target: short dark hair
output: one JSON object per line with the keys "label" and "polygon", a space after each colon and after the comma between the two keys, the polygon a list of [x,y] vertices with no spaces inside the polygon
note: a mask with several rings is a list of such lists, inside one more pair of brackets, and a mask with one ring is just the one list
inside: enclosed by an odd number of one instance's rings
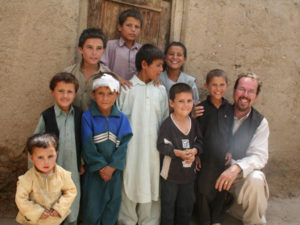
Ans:
{"label": "short dark hair", "polygon": [[228,83],[228,79],[227,75],[223,70],[219,69],[214,69],[210,71],[209,71],[206,76],[206,84],[210,84],[209,83],[213,77],[223,77],[225,79],[226,83]]}
{"label": "short dark hair", "polygon": [[240,80],[241,79],[245,77],[247,78],[251,78],[251,79],[256,81],[258,85],[256,93],[258,95],[260,93],[262,85],[262,81],[260,80],[259,75],[258,77],[255,73],[249,72],[247,73],[245,73],[239,74],[237,80],[235,82],[234,89],[236,90]]}
{"label": "short dark hair", "polygon": [[66,72],[61,72],[56,74],[55,74],[50,81],[49,88],[53,91],[55,88],[58,82],[61,82],[70,83],[74,84],[75,88],[75,91],[76,93],[79,87],[79,84],[77,79],[73,74]]}
{"label": "short dark hair", "polygon": [[136,59],[135,62],[137,71],[141,71],[142,69],[142,61],[146,61],[147,65],[151,65],[153,61],[157,59],[161,59],[164,60],[164,55],[162,51],[158,48],[151,44],[144,44],[139,50],[136,55]]}
{"label": "short dark hair", "polygon": [[97,38],[101,39],[103,43],[103,47],[106,48],[107,41],[107,37],[106,36],[101,29],[97,28],[88,28],[84,30],[83,30],[79,38],[78,47],[79,47],[83,48],[84,44],[87,39],[93,38]]}
{"label": "short dark hair", "polygon": [[30,155],[32,155],[34,148],[47,148],[51,146],[55,148],[56,151],[58,151],[58,139],[56,135],[51,133],[41,133],[39,134],[35,134],[31,136],[27,139],[26,146],[26,148]]}
{"label": "short dark hair", "polygon": [[187,92],[193,94],[192,89],[188,84],[184,83],[178,83],[174,84],[171,88],[169,92],[169,96],[170,100],[174,101],[176,96],[176,94],[183,93],[183,92]]}
{"label": "short dark hair", "polygon": [[143,19],[139,11],[138,11],[134,9],[130,9],[123,11],[119,16],[119,25],[121,25],[122,26],[124,22],[125,22],[128,17],[132,17],[138,19],[140,21],[141,27],[143,24]]}

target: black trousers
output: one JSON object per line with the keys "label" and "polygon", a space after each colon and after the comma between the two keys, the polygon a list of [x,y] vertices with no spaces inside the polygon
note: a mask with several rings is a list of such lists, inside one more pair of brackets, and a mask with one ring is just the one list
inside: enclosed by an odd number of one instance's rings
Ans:
{"label": "black trousers", "polygon": [[226,210],[230,207],[231,203],[231,196],[229,192],[225,191],[219,192],[217,190],[214,196],[210,196],[204,195],[200,193],[197,194],[197,203],[198,205],[197,216],[199,220],[199,225],[209,225],[215,223],[222,223]]}
{"label": "black trousers", "polygon": [[179,184],[173,183],[161,178],[161,225],[189,225],[193,209],[195,199],[194,190],[194,181],[187,184]]}

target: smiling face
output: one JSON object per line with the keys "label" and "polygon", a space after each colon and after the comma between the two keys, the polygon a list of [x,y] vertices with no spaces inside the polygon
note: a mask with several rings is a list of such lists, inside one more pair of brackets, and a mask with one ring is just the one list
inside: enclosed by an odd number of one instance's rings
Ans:
{"label": "smiling face", "polygon": [[183,92],[175,94],[175,96],[174,100],[171,100],[170,98],[169,103],[170,105],[174,110],[173,114],[178,117],[182,117],[183,118],[188,116],[192,110],[193,106],[193,96],[191,92]]}
{"label": "smiling face", "polygon": [[209,92],[211,97],[211,101],[214,102],[216,101],[217,102],[221,101],[223,96],[225,95],[226,90],[228,86],[228,85],[225,78],[223,77],[219,77],[215,76],[210,79],[208,85],[206,82],[204,85],[207,89]]}
{"label": "smiling face", "polygon": [[139,34],[141,29],[141,23],[139,19],[132,17],[128,17],[121,26],[119,23],[118,28],[119,32],[120,30],[121,36],[125,41],[127,43],[131,43],[131,44],[135,41]]}
{"label": "smiling face", "polygon": [[60,109],[67,113],[68,113],[71,105],[76,95],[75,86],[75,84],[71,83],[67,83],[63,81],[60,81],[59,83],[58,81],[53,91],[51,91],[52,95]]}
{"label": "smiling face", "polygon": [[56,162],[57,153],[54,147],[52,146],[50,146],[46,148],[39,147],[35,147],[32,151],[32,155],[31,153],[29,156],[35,167],[38,171],[44,174],[48,174],[52,172],[55,166]]}
{"label": "smiling face", "polygon": [[119,93],[115,92],[112,92],[109,87],[98,87],[92,94],[100,111],[103,115],[107,117],[110,115],[112,107],[119,96]]}
{"label": "smiling face", "polygon": [[244,77],[240,79],[238,84],[233,94],[234,100],[235,112],[241,113],[245,115],[249,112],[256,99],[258,98],[257,91],[258,85],[257,81],[247,77]]}
{"label": "smiling face", "polygon": [[169,69],[178,70],[180,70],[183,65],[186,61],[186,59],[184,55],[184,49],[180,46],[175,46],[176,45],[169,47],[169,48],[166,54],[166,58],[165,60],[167,65]]}
{"label": "smiling face", "polygon": [[105,49],[103,43],[103,41],[99,38],[88,38],[83,45],[83,47],[78,47],[78,51],[82,54],[83,60],[84,63],[90,65],[97,65],[99,62],[100,61]]}

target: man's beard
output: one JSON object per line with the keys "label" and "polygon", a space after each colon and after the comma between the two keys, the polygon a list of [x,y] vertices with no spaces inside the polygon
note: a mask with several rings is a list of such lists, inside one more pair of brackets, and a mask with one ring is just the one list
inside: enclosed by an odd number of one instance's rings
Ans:
{"label": "man's beard", "polygon": [[[248,98],[244,97],[240,97],[238,100],[237,104],[236,102],[235,105],[236,107],[239,111],[244,112],[250,109],[251,108],[250,103],[251,100]],[[244,107],[241,107],[240,104],[239,105],[241,99],[246,99],[248,101],[248,105]]]}

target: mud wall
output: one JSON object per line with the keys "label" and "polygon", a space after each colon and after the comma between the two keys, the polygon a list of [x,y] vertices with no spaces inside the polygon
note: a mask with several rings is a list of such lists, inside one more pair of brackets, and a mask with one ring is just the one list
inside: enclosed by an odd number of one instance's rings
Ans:
{"label": "mud wall", "polygon": [[0,133],[0,196],[1,206],[0,214],[6,213],[6,209],[11,207],[14,202],[13,200],[17,176],[25,172],[26,166],[26,156],[23,151],[25,141],[28,136],[32,134],[37,123],[41,111],[53,103],[48,86],[49,80],[55,73],[59,72],[65,67],[74,63],[76,48],[78,31],[81,27],[80,14],[80,7],[83,1],[77,0],[49,0],[45,1],[35,0],[0,0],[0,25],[1,29],[0,36],[0,117],[1,124]]}
{"label": "mud wall", "polygon": [[188,50],[188,59],[184,70],[198,78],[198,86],[202,87],[202,81],[208,71],[215,68],[220,68],[226,71],[230,78],[230,87],[227,93],[227,98],[231,99],[234,81],[239,73],[250,71],[260,76],[263,82],[262,92],[255,106],[268,119],[270,127],[269,161],[265,170],[272,195],[297,196],[300,192],[300,169],[299,165],[300,157],[300,140],[299,136],[300,126],[300,88],[300,0],[267,0],[263,1],[257,0],[202,0],[189,0],[185,2],[181,32],[181,40],[185,43]]}
{"label": "mud wall", "polygon": [[[197,77],[198,86],[202,92],[202,80],[208,71],[215,68],[224,69],[229,75],[231,84],[226,97],[231,99],[233,81],[240,72],[252,71],[260,75],[264,83],[261,95],[255,106],[268,118],[271,130],[270,143],[270,158],[266,171],[272,194],[277,195],[289,196],[300,195],[300,168],[297,164],[300,160],[299,118],[300,114],[300,92],[298,88],[300,81],[300,0],[267,0],[263,1],[253,0],[234,1],[210,0],[177,0],[183,9],[178,11],[182,13],[181,29],[179,37],[186,44],[188,51],[188,60],[185,66],[185,71]],[[1,205],[0,216],[15,204],[13,200],[17,176],[25,172],[26,166],[26,156],[23,150],[26,138],[31,135],[36,125],[41,111],[53,103],[48,87],[49,80],[53,75],[74,62],[78,34],[86,26],[87,0],[49,0],[45,1],[35,0],[0,0],[0,122],[0,199]]]}

